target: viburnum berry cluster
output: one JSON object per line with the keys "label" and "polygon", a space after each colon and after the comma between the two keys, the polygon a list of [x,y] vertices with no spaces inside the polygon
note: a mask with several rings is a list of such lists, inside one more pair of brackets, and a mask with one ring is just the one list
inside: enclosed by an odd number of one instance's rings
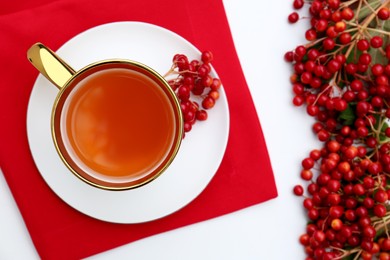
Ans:
{"label": "viburnum berry cluster", "polygon": [[[173,90],[175,91],[179,100],[183,116],[184,126],[184,131],[187,132],[191,131],[192,127],[196,122],[197,120],[202,121],[207,120],[208,116],[207,110],[213,108],[220,96],[219,91],[221,84],[220,79],[211,77],[211,63],[213,60],[213,55],[211,51],[202,51],[200,60],[194,60],[190,61],[186,55],[182,54],[176,54],[173,58],[173,63],[171,68],[164,76]],[[171,76],[175,76],[172,79],[167,79]]]}
{"label": "viburnum berry cluster", "polygon": [[293,190],[294,194],[303,197],[303,205],[309,220],[305,232],[299,239],[307,255],[307,259],[390,259],[390,130],[388,126],[390,115],[390,67],[389,63],[390,55],[390,9],[390,0],[313,0],[309,1],[293,0],[293,8],[297,10],[288,16],[288,22],[293,23],[299,20],[299,10],[306,4],[309,10],[310,28],[304,33],[308,43],[285,53],[285,59],[292,64],[293,72],[290,78],[294,95],[293,102],[295,106],[305,105],[307,114],[314,118],[313,130],[323,145],[320,149],[313,149],[303,161],[300,176],[308,185],[296,185]]}

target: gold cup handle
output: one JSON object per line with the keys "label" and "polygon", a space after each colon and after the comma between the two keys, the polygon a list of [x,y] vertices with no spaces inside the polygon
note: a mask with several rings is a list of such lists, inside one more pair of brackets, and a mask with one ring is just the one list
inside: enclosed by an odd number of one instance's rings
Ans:
{"label": "gold cup handle", "polygon": [[50,49],[41,43],[36,43],[27,51],[27,55],[28,59],[43,75],[60,89],[65,86],[66,82],[77,72],[73,69]]}

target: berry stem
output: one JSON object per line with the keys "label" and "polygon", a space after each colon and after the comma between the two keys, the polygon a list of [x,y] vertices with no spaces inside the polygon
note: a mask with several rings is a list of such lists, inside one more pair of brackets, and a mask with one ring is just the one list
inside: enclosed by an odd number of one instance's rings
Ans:
{"label": "berry stem", "polygon": [[172,64],[171,68],[162,76],[165,78],[172,74],[175,70],[176,66],[175,62],[174,64]]}
{"label": "berry stem", "polygon": [[383,30],[372,28],[367,27],[366,29],[367,31],[371,31],[376,32],[381,34],[390,36],[390,32],[388,32]]}
{"label": "berry stem", "polygon": [[362,1],[356,0],[349,0],[351,1],[347,1],[340,4],[340,6],[339,10],[345,8],[343,7],[347,7],[359,1],[360,2]]}

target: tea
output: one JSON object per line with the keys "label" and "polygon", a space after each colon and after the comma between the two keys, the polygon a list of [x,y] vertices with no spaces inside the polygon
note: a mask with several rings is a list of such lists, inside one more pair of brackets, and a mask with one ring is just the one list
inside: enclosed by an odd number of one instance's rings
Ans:
{"label": "tea", "polygon": [[141,72],[125,68],[107,68],[88,75],[76,84],[71,90],[62,107],[60,129],[63,143],[68,154],[64,155],[66,161],[72,161],[81,169],[96,178],[104,181],[119,182],[143,177],[158,168],[170,155],[170,150],[175,140],[175,131],[177,131],[175,112],[172,102],[159,84],[148,76]]}

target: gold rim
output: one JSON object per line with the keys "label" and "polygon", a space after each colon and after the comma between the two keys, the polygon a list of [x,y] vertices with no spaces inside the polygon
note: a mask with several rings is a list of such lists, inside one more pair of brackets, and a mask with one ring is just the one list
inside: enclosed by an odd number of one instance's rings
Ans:
{"label": "gold rim", "polygon": [[[175,93],[164,78],[157,72],[153,69],[139,62],[121,59],[112,59],[108,60],[93,63],[76,72],[66,83],[57,96],[52,109],[51,124],[51,131],[54,144],[57,152],[63,162],[74,175],[89,185],[106,190],[111,190],[116,191],[133,189],[144,185],[154,180],[162,174],[169,166],[175,158],[180,147],[184,131],[183,126],[182,113],[179,101]],[[119,64],[132,65],[150,73],[159,81],[159,85],[165,88],[165,93],[169,93],[170,100],[173,100],[173,105],[175,114],[178,117],[176,121],[178,125],[176,128],[177,132],[174,139],[174,147],[169,148],[169,154],[167,160],[162,163],[162,167],[157,169],[157,172],[153,172],[144,177],[140,178],[142,181],[138,183],[132,184],[128,182],[123,183],[123,186],[119,186],[121,183],[110,186],[107,181],[105,186],[84,177],[83,174],[74,169],[65,158],[57,141],[58,136],[56,132],[55,121],[58,105],[65,98],[62,98],[64,93],[75,79],[90,69],[107,64]],[[90,176],[88,173],[84,172],[86,176]],[[145,180],[141,179],[145,178]]]}

